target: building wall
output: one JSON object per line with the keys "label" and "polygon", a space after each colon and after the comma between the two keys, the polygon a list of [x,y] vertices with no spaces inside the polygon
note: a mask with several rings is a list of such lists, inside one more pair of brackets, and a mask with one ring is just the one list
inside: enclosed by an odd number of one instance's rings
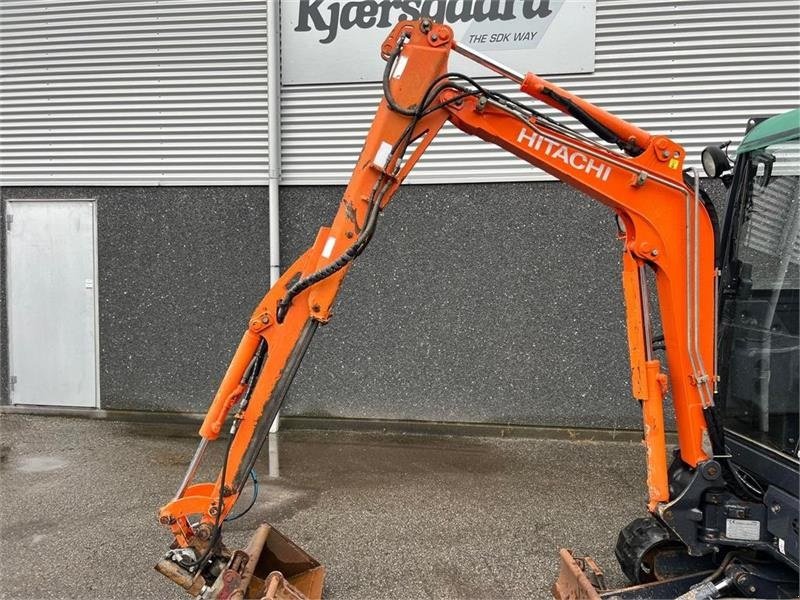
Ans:
{"label": "building wall", "polygon": [[99,326],[101,408],[204,412],[253,305],[269,285],[266,189],[260,187],[194,187],[25,188],[5,187],[2,198],[97,198]]}
{"label": "building wall", "polygon": [[[289,412],[324,416],[634,428],[640,420],[637,405],[630,396],[616,229],[609,210],[559,183],[517,183],[507,184],[404,186],[384,213],[374,240],[348,275],[330,324],[319,330],[298,374],[289,402]],[[338,189],[324,188],[288,188],[284,203],[286,256],[296,255],[314,235],[317,215],[332,214]]]}
{"label": "building wall", "polygon": [[[374,240],[352,269],[341,292],[332,322],[318,331],[289,396],[284,414],[347,417],[635,428],[639,422],[638,407],[630,397],[619,269],[619,248],[610,211],[559,183],[517,183],[512,184],[404,186],[383,216]],[[4,188],[3,198],[97,197],[99,261],[101,408],[204,412],[254,306],[269,285],[266,188],[255,186],[208,187]],[[312,243],[317,228],[331,220],[343,188],[333,186],[282,188],[284,265]]]}

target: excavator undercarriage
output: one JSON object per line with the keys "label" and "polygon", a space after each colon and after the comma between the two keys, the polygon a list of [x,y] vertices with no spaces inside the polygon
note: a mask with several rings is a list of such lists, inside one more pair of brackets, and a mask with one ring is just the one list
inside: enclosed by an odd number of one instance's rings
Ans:
{"label": "excavator undercarriage", "polygon": [[[344,276],[375,234],[379,215],[446,122],[511,152],[610,208],[618,222],[633,397],[642,405],[649,517],[634,521],[620,533],[615,554],[634,588],[609,592],[594,560],[561,551],[562,573],[553,591],[558,598],[655,597],[713,598],[729,591],[757,597],[790,597],[797,592],[797,516],[792,539],[780,537],[770,529],[771,523],[786,535],[784,517],[770,519],[769,510],[797,511],[796,497],[771,487],[767,477],[753,484],[733,461],[722,422],[717,338],[720,280],[733,286],[717,242],[719,227],[712,203],[700,188],[698,173],[683,167],[685,150],[666,136],[652,135],[533,74],[516,73],[456,41],[449,27],[425,19],[398,23],[382,45],[384,95],[332,225],[321,228],[313,245],[285,271],[257,306],[201,428],[201,440],[186,475],[173,499],[159,510],[159,519],[172,533],[175,543],[156,568],[192,595],[204,598],[321,598],[325,568],[269,525],[261,525],[246,549],[230,552],[222,542],[222,528],[244,487],[317,326],[328,322]],[[470,76],[448,71],[448,58],[453,51],[516,83],[529,96],[574,118],[605,144],[569,128],[523,102],[487,88]],[[216,482],[194,483],[194,477],[208,445],[228,430],[223,464]],[[663,407],[666,396],[673,402],[679,446],[668,460]],[[647,270],[653,273],[659,301],[661,336],[652,330]],[[667,371],[656,352],[665,349]]]}

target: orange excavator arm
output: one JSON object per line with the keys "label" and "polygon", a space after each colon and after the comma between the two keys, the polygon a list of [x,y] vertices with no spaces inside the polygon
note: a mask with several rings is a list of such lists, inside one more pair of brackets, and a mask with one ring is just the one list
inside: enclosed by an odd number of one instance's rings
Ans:
{"label": "orange excavator arm", "polygon": [[[330,320],[332,306],[352,261],[363,251],[376,229],[378,216],[447,120],[462,130],[499,146],[610,207],[618,217],[623,256],[623,278],[634,397],[642,403],[648,466],[649,509],[663,518],[680,499],[670,497],[662,404],[668,381],[653,353],[645,269],[653,269],[658,294],[682,463],[692,471],[714,460],[706,412],[713,407],[715,374],[715,244],[713,223],[695,188],[683,180],[684,149],[667,137],[651,135],[532,74],[520,75],[457,43],[448,27],[425,20],[398,23],[380,49],[385,60],[384,95],[332,224],[320,230],[313,245],[290,266],[257,306],[202,426],[200,446],[174,499],[160,509],[160,522],[170,528],[178,548],[193,548],[200,557],[193,562],[200,572],[219,546],[222,523],[236,502],[317,325]],[[525,105],[484,88],[468,77],[447,71],[448,57],[454,50],[517,82],[524,92],[578,119],[604,140],[618,146],[623,152],[610,149],[569,129]],[[207,444],[219,437],[231,416],[223,469],[214,483],[191,482]],[[564,248],[564,252],[581,252],[581,248]]]}

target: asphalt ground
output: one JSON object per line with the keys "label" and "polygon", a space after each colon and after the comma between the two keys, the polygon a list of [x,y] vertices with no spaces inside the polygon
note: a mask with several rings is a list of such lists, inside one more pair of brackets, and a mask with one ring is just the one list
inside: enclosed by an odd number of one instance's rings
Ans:
{"label": "asphalt ground", "polygon": [[[619,529],[645,511],[644,449],[638,443],[485,438],[337,432],[288,431],[278,434],[279,477],[269,480],[266,450],[256,466],[262,488],[254,508],[246,516],[226,524],[224,538],[229,546],[243,545],[259,522],[269,521],[327,567],[325,598],[547,598],[557,572],[559,547],[569,547],[596,557],[613,586],[624,582],[612,552]],[[0,598],[70,598],[184,598],[184,592],[152,569],[171,541],[168,532],[156,522],[156,509],[172,497],[198,441],[190,427],[18,415],[0,415]],[[222,444],[214,445],[199,476],[211,479],[222,457]]]}

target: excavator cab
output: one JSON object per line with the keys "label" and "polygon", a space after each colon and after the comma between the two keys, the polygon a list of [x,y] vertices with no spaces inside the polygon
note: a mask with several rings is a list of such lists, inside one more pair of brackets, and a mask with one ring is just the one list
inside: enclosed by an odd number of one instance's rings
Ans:
{"label": "excavator cab", "polygon": [[737,152],[738,158],[728,181],[731,186],[722,249],[723,261],[719,326],[720,397],[729,437],[751,446],[757,446],[772,456],[798,463],[798,398],[800,394],[800,339],[798,335],[798,305],[800,290],[800,211],[797,164],[800,153],[800,110],[795,110],[752,126]]}
{"label": "excavator cab", "polygon": [[737,157],[730,176],[723,179],[729,186],[727,211],[721,240],[720,253],[722,271],[718,320],[719,401],[724,418],[728,451],[753,496],[763,500],[767,521],[760,524],[776,540],[771,549],[776,558],[798,565],[798,476],[800,372],[800,199],[798,163],[800,159],[800,108],[765,120],[751,119],[748,132],[737,150]]}

